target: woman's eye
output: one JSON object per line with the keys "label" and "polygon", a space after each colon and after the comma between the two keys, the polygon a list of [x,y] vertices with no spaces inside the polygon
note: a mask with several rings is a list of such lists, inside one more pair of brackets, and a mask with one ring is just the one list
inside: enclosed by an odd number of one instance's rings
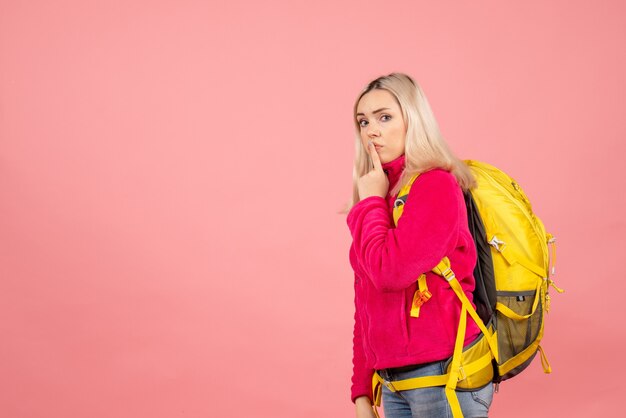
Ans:
{"label": "woman's eye", "polygon": [[389,118],[384,120],[390,120],[391,118],[391,116],[389,115],[382,115],[382,118]]}
{"label": "woman's eye", "polygon": [[367,122],[367,121],[363,119],[359,121],[359,125],[362,127],[365,126],[364,123],[366,124]]}

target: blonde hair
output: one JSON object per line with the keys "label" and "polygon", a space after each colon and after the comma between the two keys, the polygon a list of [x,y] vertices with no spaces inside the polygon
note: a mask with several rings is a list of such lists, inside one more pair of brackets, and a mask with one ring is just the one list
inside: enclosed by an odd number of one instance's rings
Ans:
{"label": "blonde hair", "polygon": [[353,196],[344,209],[339,213],[348,213],[355,204],[360,201],[357,184],[358,179],[370,170],[369,156],[361,141],[360,126],[356,116],[359,101],[365,94],[375,89],[384,89],[393,95],[400,106],[405,123],[407,127],[405,141],[405,168],[395,187],[389,193],[395,196],[414,174],[426,172],[434,168],[441,168],[452,173],[463,190],[468,190],[477,186],[475,178],[466,164],[454,155],[445,141],[426,97],[419,85],[409,76],[402,73],[395,72],[388,75],[380,77],[372,81],[364,88],[355,101],[353,109],[353,118],[355,126],[355,157],[353,169]]}

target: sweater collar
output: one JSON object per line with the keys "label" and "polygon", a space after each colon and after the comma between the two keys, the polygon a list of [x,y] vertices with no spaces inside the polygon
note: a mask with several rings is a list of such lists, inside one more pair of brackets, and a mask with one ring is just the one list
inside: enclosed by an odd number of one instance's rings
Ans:
{"label": "sweater collar", "polygon": [[382,167],[388,177],[389,183],[389,189],[393,188],[400,177],[405,167],[405,153],[395,159],[385,163],[381,164]]}

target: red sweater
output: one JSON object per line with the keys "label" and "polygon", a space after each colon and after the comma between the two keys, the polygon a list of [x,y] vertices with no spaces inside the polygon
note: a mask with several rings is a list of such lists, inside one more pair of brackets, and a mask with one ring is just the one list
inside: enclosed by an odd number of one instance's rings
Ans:
{"label": "red sweater", "polygon": [[[413,184],[397,227],[394,227],[392,213],[395,196],[370,196],[356,203],[347,215],[347,223],[353,239],[349,255],[355,278],[355,320],[353,344],[353,369],[351,399],[364,395],[371,397],[371,380],[374,369],[397,367],[446,359],[452,355],[460,314],[460,302],[444,278],[429,271],[445,256],[449,257],[453,271],[471,302],[474,285],[473,270],[477,260],[476,248],[468,227],[467,214],[462,191],[455,178],[450,172],[437,168],[421,174]],[[426,273],[426,282],[433,297],[421,307],[419,319],[410,316],[411,303],[417,286],[417,279],[421,273]],[[389,191],[397,183],[404,167],[405,157],[404,155],[382,165],[389,179]],[[465,345],[474,340],[480,332],[473,320],[468,316]]]}

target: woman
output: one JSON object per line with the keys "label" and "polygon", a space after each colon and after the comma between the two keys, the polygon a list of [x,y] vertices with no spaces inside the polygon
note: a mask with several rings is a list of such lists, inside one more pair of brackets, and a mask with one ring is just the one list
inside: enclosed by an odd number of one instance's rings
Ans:
{"label": "woman", "polygon": [[[372,398],[372,376],[375,370],[386,380],[400,380],[414,377],[445,374],[444,362],[452,356],[461,309],[459,300],[443,278],[432,273],[431,269],[445,256],[449,258],[454,271],[470,301],[475,284],[473,270],[477,260],[476,248],[468,227],[463,191],[475,186],[475,180],[466,165],[452,153],[444,141],[426,98],[418,84],[405,74],[394,73],[372,80],[361,93],[354,104],[354,118],[356,130],[356,155],[353,173],[354,182],[353,199],[348,209],[347,223],[353,239],[350,251],[350,262],[355,274],[355,316],[351,397],[356,406],[357,417],[373,417]],[[383,385],[382,400],[386,417],[451,417],[451,412],[443,387],[432,387],[393,392]],[[493,385],[489,384],[476,391],[456,391],[464,417],[487,417],[493,394]],[[426,281],[432,296],[421,308],[418,318],[409,314],[418,279],[421,273],[426,273]],[[392,216],[394,201],[400,189],[416,173],[421,173],[413,183],[396,228]],[[469,318],[464,344],[468,345],[481,333],[475,323]]]}

